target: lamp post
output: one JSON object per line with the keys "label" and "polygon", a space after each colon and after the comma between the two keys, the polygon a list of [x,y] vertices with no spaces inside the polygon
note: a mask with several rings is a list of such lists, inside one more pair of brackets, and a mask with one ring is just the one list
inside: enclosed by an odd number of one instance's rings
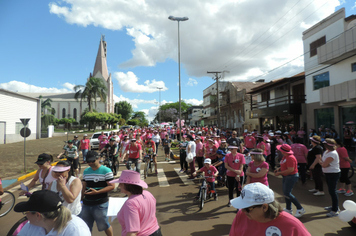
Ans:
{"label": "lamp post", "polygon": [[160,111],[161,103],[161,89],[163,89],[163,87],[156,87],[159,91],[159,123],[161,123],[161,109]]}
{"label": "lamp post", "polygon": [[179,74],[179,123],[178,125],[180,134],[179,137],[179,141],[181,141],[181,131],[182,133],[181,124],[181,86],[180,69],[180,41],[179,26],[179,22],[182,21],[186,21],[190,18],[186,17],[179,17],[169,16],[168,19],[173,21],[177,21],[178,23],[178,56]]}

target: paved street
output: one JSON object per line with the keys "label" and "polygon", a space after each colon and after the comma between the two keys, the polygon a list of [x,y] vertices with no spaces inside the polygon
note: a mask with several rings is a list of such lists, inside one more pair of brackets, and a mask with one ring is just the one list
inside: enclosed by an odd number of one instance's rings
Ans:
{"label": "paved street", "polygon": [[[179,174],[180,167],[178,162],[160,162],[158,168],[159,173],[158,176],[152,175],[145,179],[149,186],[148,190],[156,197],[157,203],[157,217],[164,235],[175,236],[182,235],[207,236],[228,235],[230,227],[236,211],[235,209],[226,207],[228,200],[226,187],[218,188],[219,197],[218,201],[210,201],[205,204],[203,210],[200,211],[198,205],[193,203],[193,199],[199,188],[199,180],[190,181],[185,174]],[[298,183],[293,192],[297,197],[307,211],[306,215],[300,218],[312,235],[354,235],[356,231],[346,223],[342,222],[337,218],[326,218],[323,207],[330,205],[331,200],[328,195],[319,197],[313,196],[307,190],[313,187],[313,182],[309,181],[305,187]],[[4,235],[17,220],[22,217],[22,214],[12,212],[0,220],[0,235]],[[281,179],[269,174],[270,186],[275,192],[277,198],[280,202],[284,202],[281,186]],[[115,219],[112,223],[115,235],[120,235],[121,230],[118,221]],[[122,197],[124,196],[116,190],[109,195],[113,197]],[[347,198],[340,194],[340,203],[347,199],[351,199],[355,201],[355,196]],[[103,235],[94,228],[93,235]],[[18,201],[26,200],[24,197],[20,197]],[[120,166],[119,176],[124,167]],[[355,185],[355,176],[353,179],[353,185]],[[15,194],[19,193],[14,188]],[[160,155],[160,161],[164,158]]]}

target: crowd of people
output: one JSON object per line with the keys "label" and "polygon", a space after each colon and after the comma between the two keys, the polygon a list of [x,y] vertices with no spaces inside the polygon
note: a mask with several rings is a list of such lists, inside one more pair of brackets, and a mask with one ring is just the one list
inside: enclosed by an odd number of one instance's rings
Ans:
{"label": "crowd of people", "polygon": [[[289,235],[310,235],[302,223],[297,219],[303,216],[306,212],[302,205],[292,193],[293,188],[298,181],[305,185],[307,178],[314,180],[315,188],[308,191],[317,197],[326,195],[323,188],[324,178],[328,189],[331,205],[325,207],[327,217],[337,216],[340,212],[338,198],[338,194],[349,196],[354,195],[348,175],[351,160],[340,138],[322,137],[311,131],[309,138],[302,128],[297,132],[265,131],[261,134],[246,130],[239,136],[237,131],[203,127],[186,127],[181,129],[174,127],[154,128],[130,129],[110,133],[109,137],[103,133],[99,137],[99,152],[92,151],[87,143],[87,135],[84,135],[82,140],[78,140],[78,136],[68,142],[63,151],[68,153],[78,162],[79,150],[82,152],[83,160],[89,167],[84,170],[82,180],[69,174],[71,163],[60,161],[52,168],[52,155],[40,154],[36,163],[39,167],[33,179],[27,187],[31,189],[38,180],[41,184],[43,190],[33,193],[27,203],[20,203],[15,207],[15,211],[27,213],[31,226],[24,227],[21,235],[27,235],[37,229],[41,228],[39,235],[46,235],[50,232],[56,231],[60,235],[90,235],[95,221],[99,231],[103,231],[108,235],[114,235],[107,216],[108,202],[108,193],[114,189],[114,183],[118,183],[122,193],[127,195],[128,199],[118,213],[117,218],[122,227],[122,235],[147,235],[158,236],[162,235],[156,216],[156,201],[153,195],[145,189],[149,186],[140,177],[140,168],[145,155],[151,155],[157,170],[157,153],[160,145],[165,156],[165,161],[170,162],[172,144],[179,147],[181,173],[186,173],[192,181],[199,174],[204,173],[211,188],[215,192],[216,185],[228,187],[228,199],[227,206],[239,209],[231,228],[229,235],[260,235],[259,233],[251,234],[248,227],[254,227],[257,232],[269,232],[271,236],[276,231]],[[281,189],[285,198],[285,209],[275,200],[273,190],[269,188],[268,171],[273,171],[275,176],[282,176]],[[102,164],[101,153],[105,153],[114,158],[114,162],[125,162],[127,170],[123,170],[119,178],[115,179],[118,169],[112,170]],[[52,200],[47,202],[43,200],[44,196],[52,196]],[[44,203],[49,205],[47,211],[42,210]],[[293,216],[292,204],[297,210]]]}

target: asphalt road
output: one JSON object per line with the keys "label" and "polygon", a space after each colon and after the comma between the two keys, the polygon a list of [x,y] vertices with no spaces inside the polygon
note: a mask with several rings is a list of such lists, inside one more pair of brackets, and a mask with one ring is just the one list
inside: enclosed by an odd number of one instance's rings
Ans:
{"label": "asphalt road", "polygon": [[[201,236],[211,236],[228,235],[233,219],[236,213],[236,209],[227,207],[228,199],[226,187],[216,188],[219,195],[218,201],[212,200],[205,203],[203,210],[199,210],[199,206],[193,203],[193,198],[197,193],[200,185],[198,180],[187,180],[186,174],[179,174],[180,167],[179,163],[171,162],[172,163],[163,162],[163,157],[159,155],[161,161],[158,166],[159,172],[159,176],[153,175],[149,176],[146,180],[149,186],[148,190],[154,195],[157,201],[157,209],[156,216],[161,227],[163,235],[176,236],[186,235]],[[308,181],[306,185],[297,184],[293,192],[307,212],[300,220],[304,223],[306,227],[313,236],[324,235],[330,236],[335,235],[356,235],[356,229],[352,228],[346,223],[340,221],[337,217],[331,218],[327,218],[323,207],[331,205],[331,200],[328,195],[322,196],[314,196],[307,190],[313,188],[313,181]],[[21,213],[12,212],[0,219],[0,235],[5,235],[14,223],[23,216]],[[270,186],[275,192],[276,198],[284,205],[284,199],[282,195],[281,179],[269,174],[269,180]],[[121,235],[121,229],[118,222],[115,218],[112,224],[115,235]],[[355,201],[356,196],[346,197],[340,194],[340,207],[342,210],[342,203],[348,199]],[[124,197],[117,189],[109,194],[112,197]],[[98,232],[94,225],[93,235],[106,235],[102,232]],[[16,202],[28,200],[21,196]],[[354,187],[356,180],[354,176],[351,183]],[[125,170],[124,166],[120,166],[120,171]],[[14,194],[18,196],[17,186]]]}

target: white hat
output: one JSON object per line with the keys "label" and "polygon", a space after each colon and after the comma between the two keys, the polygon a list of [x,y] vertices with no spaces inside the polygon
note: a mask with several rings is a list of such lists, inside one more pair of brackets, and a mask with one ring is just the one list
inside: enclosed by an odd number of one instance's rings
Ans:
{"label": "white hat", "polygon": [[245,128],[244,132],[248,132],[247,128],[246,130]]}
{"label": "white hat", "polygon": [[275,133],[281,134],[282,132],[279,130],[278,129]]}
{"label": "white hat", "polygon": [[211,160],[212,159],[208,158],[204,160],[204,165],[206,163],[211,164]]}
{"label": "white hat", "polygon": [[201,130],[200,132],[199,130],[197,134],[202,134]]}
{"label": "white hat", "polygon": [[257,205],[261,205],[265,203],[269,204],[273,202],[274,200],[274,192],[267,186],[261,183],[257,182],[246,185],[243,189],[242,188],[241,195],[237,198],[233,199],[230,201],[233,207],[234,207],[238,209],[242,209]]}
{"label": "white hat", "polygon": [[195,131],[194,130],[190,130],[190,133],[195,133]]}
{"label": "white hat", "polygon": [[290,133],[286,131],[286,132],[283,133],[287,135]]}

